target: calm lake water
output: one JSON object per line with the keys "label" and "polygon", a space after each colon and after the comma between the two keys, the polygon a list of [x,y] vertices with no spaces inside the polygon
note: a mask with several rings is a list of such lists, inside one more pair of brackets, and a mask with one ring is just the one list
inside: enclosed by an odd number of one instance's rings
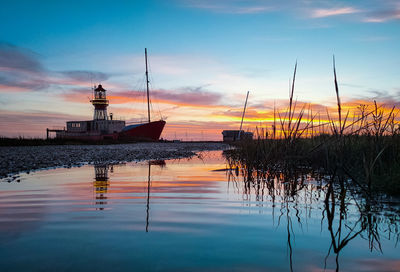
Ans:
{"label": "calm lake water", "polygon": [[273,181],[270,185],[244,182],[244,178],[236,171],[224,171],[226,164],[221,151],[200,153],[202,158],[107,165],[88,165],[77,168],[45,170],[21,175],[20,181],[0,182],[0,271],[239,271],[312,271],[335,270],[339,267],[340,271],[400,271],[399,228],[398,203],[388,203],[381,205],[379,209],[365,214],[365,203],[357,202],[357,196],[343,198],[334,205],[325,205],[324,181],[306,177],[301,187],[294,190],[278,180]]}

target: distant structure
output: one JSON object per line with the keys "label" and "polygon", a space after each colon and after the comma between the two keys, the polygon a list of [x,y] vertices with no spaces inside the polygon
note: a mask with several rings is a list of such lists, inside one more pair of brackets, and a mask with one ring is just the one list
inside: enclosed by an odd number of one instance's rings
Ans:
{"label": "distant structure", "polygon": [[253,133],[251,132],[245,132],[242,130],[224,130],[222,133],[224,142],[234,142],[240,140],[249,140],[253,139]]}

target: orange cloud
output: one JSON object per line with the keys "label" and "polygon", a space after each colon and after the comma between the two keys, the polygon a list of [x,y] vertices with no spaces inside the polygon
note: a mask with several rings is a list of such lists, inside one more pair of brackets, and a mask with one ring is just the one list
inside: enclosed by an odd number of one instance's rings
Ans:
{"label": "orange cloud", "polygon": [[[205,91],[200,88],[185,88],[177,90],[165,90],[163,89],[151,91],[151,101],[160,104],[167,104],[187,107],[214,108],[219,106],[222,95],[213,92]],[[107,96],[111,104],[140,103],[144,103],[145,94],[143,91],[133,90],[131,91],[116,91],[110,92]],[[91,92],[87,90],[77,89],[61,95],[65,99],[72,102],[79,102],[86,103],[87,101],[83,96]]]}
{"label": "orange cloud", "polygon": [[23,87],[14,86],[10,86],[2,84],[0,84],[0,92],[5,93],[23,92],[27,92],[31,90],[28,89]]}
{"label": "orange cloud", "polygon": [[54,128],[52,127],[60,128],[65,127],[65,121],[70,120],[83,120],[86,118],[82,116],[69,115],[52,112],[38,111],[25,112],[13,111],[0,110],[0,114],[2,117],[0,124],[0,136],[5,137],[17,137],[21,136],[28,137],[37,137],[44,138],[46,135],[46,128]]}

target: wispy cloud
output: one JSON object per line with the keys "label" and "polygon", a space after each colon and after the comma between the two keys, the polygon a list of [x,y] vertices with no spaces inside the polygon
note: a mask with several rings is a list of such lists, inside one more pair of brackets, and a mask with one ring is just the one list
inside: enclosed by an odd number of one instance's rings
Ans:
{"label": "wispy cloud", "polygon": [[364,18],[364,22],[375,23],[382,23],[393,20],[400,20],[400,9],[398,6],[397,9],[393,10],[388,10],[376,11],[369,13],[365,19]]}
{"label": "wispy cloud", "polygon": [[400,5],[398,1],[394,0],[369,0],[353,2],[350,6],[344,6],[343,1],[332,0],[332,1],[317,0],[313,1],[297,1],[293,0],[283,1],[251,0],[246,1],[240,0],[181,0],[184,6],[191,8],[207,10],[214,13],[241,14],[252,14],[269,13],[274,12],[284,14],[295,14],[300,17],[309,19],[328,18],[333,17],[338,18],[344,15],[356,15],[352,20],[371,23],[382,23],[395,20],[400,20]]}
{"label": "wispy cloud", "polygon": [[184,1],[185,5],[192,8],[203,9],[218,13],[243,14],[249,14],[273,12],[292,13],[302,14],[303,12],[307,13],[309,18],[319,18],[349,14],[358,13],[362,11],[358,8],[354,7],[335,7],[332,5],[340,5],[334,1],[273,1],[253,0],[249,1],[233,0],[188,0]]}
{"label": "wispy cloud", "polygon": [[41,63],[39,55],[27,49],[15,46],[11,44],[3,42],[0,42],[0,85],[3,87],[9,87],[10,90],[19,89],[19,90],[28,89],[34,90],[46,88],[48,85],[45,79],[46,77],[46,71]]}
{"label": "wispy cloud", "polygon": [[92,80],[96,82],[108,80],[111,76],[111,75],[95,71],[84,71],[80,70],[76,71],[52,71],[45,68],[40,55],[30,50],[23,48],[4,42],[0,42],[0,92],[25,92],[46,90],[52,87],[56,89],[63,85],[80,86],[89,86]]}
{"label": "wispy cloud", "polygon": [[362,11],[352,7],[341,7],[343,8],[339,8],[321,9],[315,9],[311,11],[311,17],[314,18],[319,18],[335,16],[349,14],[358,13]]}
{"label": "wispy cloud", "polygon": [[171,91],[160,90],[155,93],[153,92],[156,99],[167,101],[171,101],[177,103],[187,104],[192,105],[206,105],[210,106],[214,105],[218,105],[222,96],[221,94],[205,90],[203,87],[185,87],[177,90]]}
{"label": "wispy cloud", "polygon": [[253,1],[231,0],[204,0],[200,1],[194,0],[189,0],[184,2],[186,6],[193,8],[203,9],[218,13],[243,14],[253,14],[269,12],[275,10],[273,3],[268,1]]}
{"label": "wispy cloud", "polygon": [[9,43],[4,42],[0,42],[0,69],[3,70],[5,69],[17,71],[33,72],[38,73],[42,72],[45,70],[41,63],[39,59],[39,54],[32,51],[24,48],[18,47]]}
{"label": "wispy cloud", "polygon": [[[152,101],[156,103],[170,104],[171,105],[193,107],[214,107],[219,105],[222,97],[220,93],[213,92],[206,90],[202,85],[197,87],[184,87],[173,90],[160,89],[152,90]],[[120,91],[113,91],[107,94],[111,104],[122,104],[136,102],[142,102],[144,94],[144,91],[134,90],[124,90]],[[63,94],[64,98],[69,101],[87,103],[87,100],[83,99],[88,93],[88,89],[75,89]]]}
{"label": "wispy cloud", "polygon": [[108,80],[110,77],[110,75],[102,72],[92,71],[87,71],[74,70],[70,71],[65,71],[59,72],[59,74],[67,78],[82,82],[88,82],[89,80],[95,82],[100,82]]}
{"label": "wispy cloud", "polygon": [[393,88],[393,90],[389,92],[390,91],[378,89],[368,89],[365,96],[361,97],[360,99],[372,101],[375,100],[386,105],[400,107],[400,88]]}
{"label": "wispy cloud", "polygon": [[370,37],[365,37],[355,38],[356,41],[365,42],[378,42],[392,40],[393,38],[394,37],[382,36],[368,36]]}

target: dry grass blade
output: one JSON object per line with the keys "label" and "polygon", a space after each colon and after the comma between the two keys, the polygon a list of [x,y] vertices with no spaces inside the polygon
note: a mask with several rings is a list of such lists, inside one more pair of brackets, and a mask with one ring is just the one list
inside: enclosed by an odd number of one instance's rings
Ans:
{"label": "dry grass blade", "polygon": [[335,56],[333,56],[333,62],[334,78],[335,88],[337,100],[338,111],[339,125],[340,130],[339,132],[341,136],[342,134],[343,131],[341,130],[342,126],[341,113],[341,103],[339,94],[339,90],[337,80],[336,70],[335,63]]}
{"label": "dry grass blade", "polygon": [[294,70],[293,79],[291,86],[290,94],[289,99],[289,113],[288,130],[290,131],[292,119],[293,118],[292,107],[294,91],[295,81],[297,69],[297,61],[296,61]]}

